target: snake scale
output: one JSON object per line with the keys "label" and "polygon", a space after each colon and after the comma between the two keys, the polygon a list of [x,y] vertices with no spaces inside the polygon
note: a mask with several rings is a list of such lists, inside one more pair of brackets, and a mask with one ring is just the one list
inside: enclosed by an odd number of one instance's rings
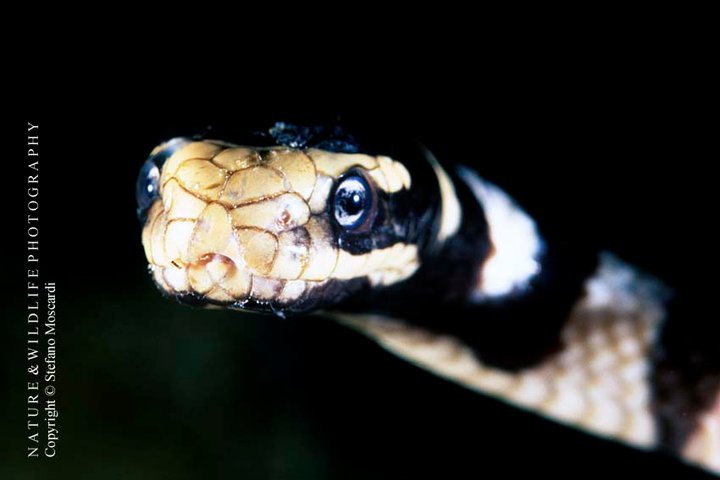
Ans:
{"label": "snake scale", "polygon": [[674,313],[668,287],[608,253],[572,249],[561,239],[546,234],[513,198],[466,166],[441,163],[422,144],[389,145],[364,144],[336,128],[300,127],[279,123],[269,130],[234,143],[203,139],[175,138],[155,148],[141,170],[137,185],[138,213],[143,224],[142,241],[153,279],[161,291],[185,303],[289,316],[320,312],[370,337],[391,352],[444,378],[572,426],[643,449],[663,450],[720,476],[720,338],[684,342],[683,317]]}

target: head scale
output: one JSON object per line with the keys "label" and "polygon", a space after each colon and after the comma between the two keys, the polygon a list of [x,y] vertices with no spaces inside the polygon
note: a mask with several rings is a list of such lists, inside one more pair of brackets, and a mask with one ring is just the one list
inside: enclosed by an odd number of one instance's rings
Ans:
{"label": "head scale", "polygon": [[282,146],[260,147],[237,146],[218,141],[192,141],[178,137],[155,148],[141,170],[137,188],[139,217],[144,222],[142,240],[153,278],[161,290],[185,302],[222,305],[240,309],[275,312],[282,315],[331,306],[368,288],[379,289],[400,284],[419,268],[423,239],[428,236],[430,207],[421,201],[407,167],[391,157]]}

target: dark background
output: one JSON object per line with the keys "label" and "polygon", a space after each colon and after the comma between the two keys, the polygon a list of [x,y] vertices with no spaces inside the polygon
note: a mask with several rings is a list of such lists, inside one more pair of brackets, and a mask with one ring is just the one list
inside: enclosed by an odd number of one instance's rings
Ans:
{"label": "dark background", "polygon": [[[134,184],[140,166],[153,146],[173,136],[267,126],[278,120],[317,122],[339,118],[349,124],[422,140],[440,158],[467,163],[514,195],[546,228],[567,230],[580,240],[610,250],[698,300],[693,315],[717,316],[709,307],[714,285],[708,282],[715,258],[713,157],[700,147],[711,131],[695,109],[703,107],[692,89],[627,62],[609,70],[591,67],[554,74],[532,68],[507,76],[461,75],[449,70],[442,84],[398,81],[381,94],[361,81],[351,87],[335,77],[316,90],[271,89],[258,91],[236,76],[233,85],[175,93],[160,88],[130,95],[120,83],[96,93],[77,86],[71,90],[51,89],[13,118],[4,138],[12,153],[2,177],[13,197],[6,204],[3,291],[9,292],[2,315],[7,331],[0,350],[3,408],[0,412],[0,478],[326,478],[511,477],[538,474],[564,478],[662,474],[672,478],[704,478],[703,474],[662,455],[641,452],[555,424],[437,378],[385,352],[370,341],[327,321],[257,317],[230,312],[187,309],[163,298],[152,285],[146,268],[135,211]],[[25,120],[40,122],[42,274],[58,283],[58,347],[59,457],[53,460],[25,460],[25,226]],[[139,79],[158,83],[160,71]],[[379,72],[366,72],[366,80],[380,77]]]}

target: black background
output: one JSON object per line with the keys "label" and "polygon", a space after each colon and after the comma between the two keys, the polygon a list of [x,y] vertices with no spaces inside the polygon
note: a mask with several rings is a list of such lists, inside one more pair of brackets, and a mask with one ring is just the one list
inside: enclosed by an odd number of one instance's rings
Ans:
{"label": "black background", "polygon": [[[6,205],[3,290],[11,293],[2,316],[8,328],[2,347],[2,392],[7,401],[2,416],[2,478],[326,478],[511,477],[538,474],[564,478],[665,474],[670,478],[704,478],[704,474],[661,455],[641,452],[555,424],[441,380],[390,355],[366,339],[330,323],[260,317],[188,309],[161,298],[148,277],[135,212],[134,189],[136,175],[147,154],[157,143],[174,136],[269,125],[276,120],[315,122],[335,119],[421,140],[439,157],[465,162],[515,196],[546,228],[565,229],[582,240],[613,252],[696,299],[696,310],[687,314],[713,319],[711,274],[715,257],[713,156],[702,149],[712,131],[702,116],[702,100],[689,82],[678,83],[662,67],[650,70],[630,57],[622,61],[578,66],[540,64],[517,70],[470,73],[447,68],[421,83],[424,67],[406,77],[388,78],[371,67],[316,76],[313,88],[296,84],[297,69],[268,68],[260,73],[274,80],[262,89],[239,73],[221,85],[208,83],[176,93],[165,70],[153,71],[127,84],[108,80],[96,90],[81,86],[44,88],[12,121],[4,139],[12,151],[3,178],[13,196]],[[43,275],[59,284],[59,458],[32,462],[24,459],[24,375],[25,121],[40,122]],[[131,94],[129,87],[147,82],[155,88]]]}

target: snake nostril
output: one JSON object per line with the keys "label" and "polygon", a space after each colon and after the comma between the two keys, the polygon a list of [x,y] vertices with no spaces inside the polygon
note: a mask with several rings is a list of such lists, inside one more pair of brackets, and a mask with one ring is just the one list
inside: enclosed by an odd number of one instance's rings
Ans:
{"label": "snake nostril", "polygon": [[291,226],[292,222],[292,216],[290,212],[286,209],[281,211],[276,220],[277,225],[279,228],[279,230],[284,230]]}
{"label": "snake nostril", "polygon": [[226,277],[237,267],[234,261],[230,258],[224,255],[216,253],[211,254],[207,254],[201,257],[198,262],[200,264],[204,264],[207,271],[215,283],[221,283],[225,277]]}

